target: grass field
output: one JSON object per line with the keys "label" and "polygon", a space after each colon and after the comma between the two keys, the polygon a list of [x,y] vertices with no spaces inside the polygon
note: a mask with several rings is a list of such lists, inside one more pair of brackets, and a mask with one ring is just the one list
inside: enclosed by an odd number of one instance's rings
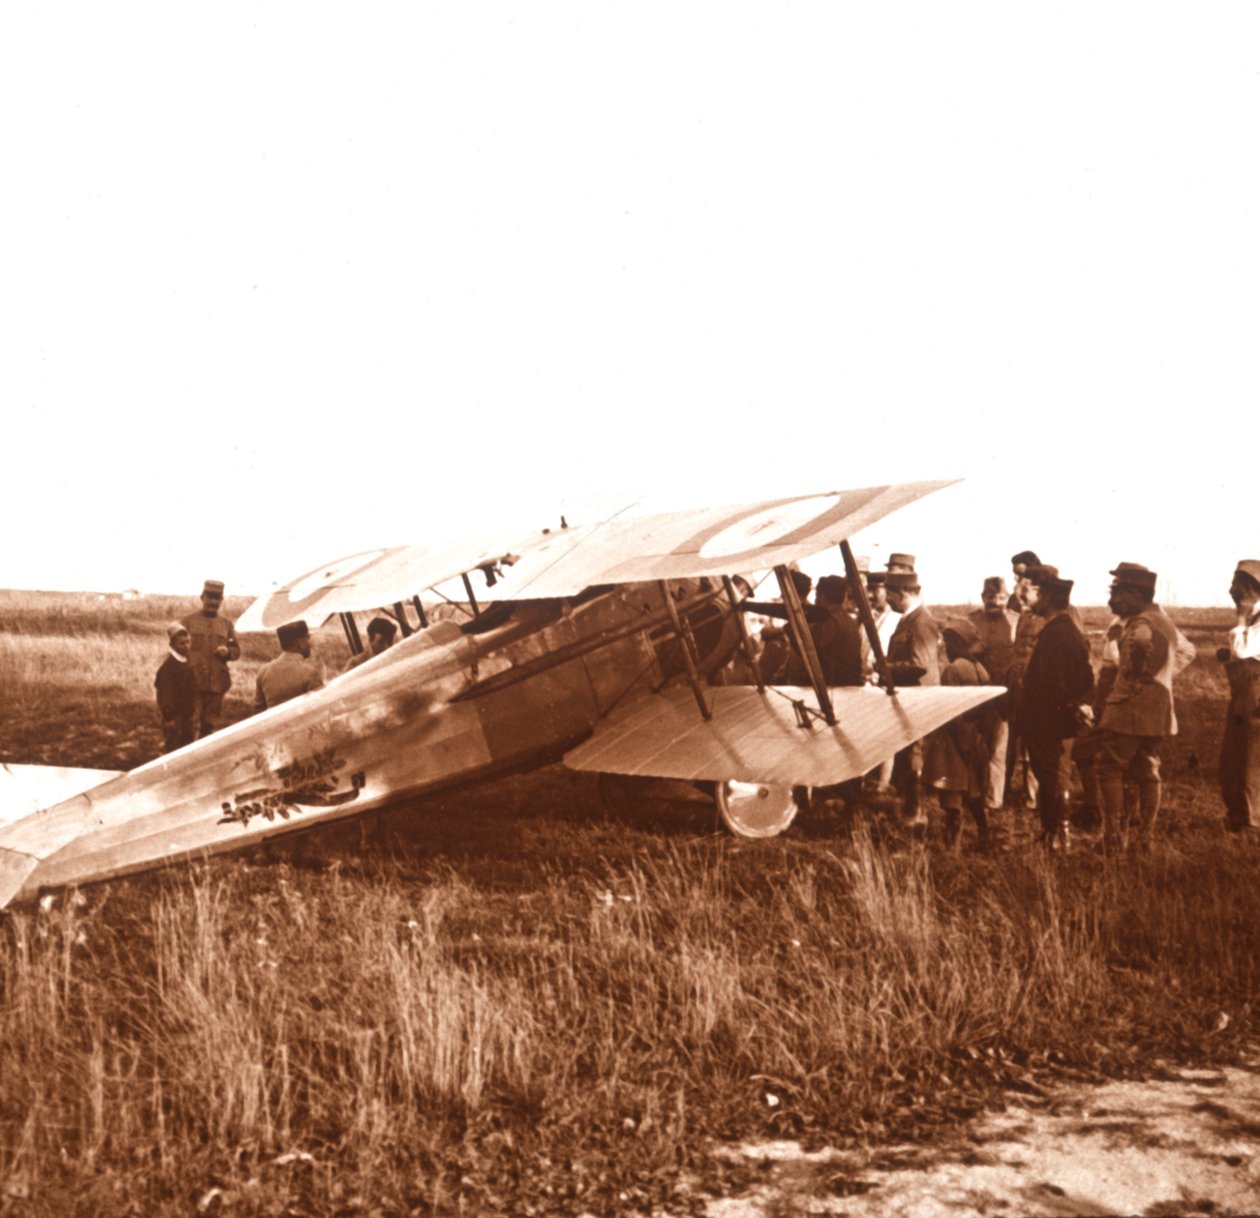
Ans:
{"label": "grass field", "polygon": [[[802,821],[784,838],[757,844],[720,835],[702,806],[681,804],[644,823],[616,819],[601,808],[591,778],[556,768],[402,806],[379,817],[383,836],[365,845],[352,825],[286,847],[105,885],[0,919],[0,1214],[571,1214],[690,1213],[756,1174],[710,1153],[720,1141],[767,1133],[816,1143],[927,1137],[1051,1072],[1128,1074],[1162,1058],[1229,1060],[1254,1038],[1260,959],[1260,853],[1224,839],[1214,783],[1224,683],[1212,654],[1231,617],[1222,609],[1175,614],[1201,651],[1177,699],[1183,731],[1171,751],[1164,837],[1152,855],[1109,864],[1091,847],[1051,860],[1029,844],[990,856],[851,839],[827,816]],[[163,622],[188,610],[182,601],[103,602],[64,595],[0,593],[0,759],[123,768],[156,754],[160,741],[150,684],[164,647]],[[242,715],[270,641],[248,640],[230,714]],[[323,630],[316,647],[334,667],[345,654],[338,634]]]}

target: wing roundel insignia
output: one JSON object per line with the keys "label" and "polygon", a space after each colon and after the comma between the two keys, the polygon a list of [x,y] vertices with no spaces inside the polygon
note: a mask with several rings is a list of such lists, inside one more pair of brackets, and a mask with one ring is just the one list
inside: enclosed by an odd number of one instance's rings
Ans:
{"label": "wing roundel insignia", "polygon": [[705,541],[698,552],[702,558],[709,559],[741,554],[750,550],[772,546],[837,506],[841,496],[834,494],[801,499],[773,506],[740,518]]}

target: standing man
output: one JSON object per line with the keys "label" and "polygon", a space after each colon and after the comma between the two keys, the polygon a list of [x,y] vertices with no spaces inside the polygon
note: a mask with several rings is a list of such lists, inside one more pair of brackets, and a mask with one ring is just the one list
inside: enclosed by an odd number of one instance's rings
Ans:
{"label": "standing man", "polygon": [[[992,576],[985,579],[982,589],[982,608],[972,612],[968,618],[977,632],[978,646],[976,657],[994,685],[1006,685],[1008,672],[1014,657],[1014,637],[1019,615],[1008,608],[1008,594],[1005,582],[1001,576]],[[987,742],[988,760],[985,800],[986,812],[1000,813],[1005,795],[1007,756],[1010,735],[1011,699],[1009,693],[996,701],[986,723],[989,735]]]}
{"label": "standing man", "polygon": [[1113,854],[1125,844],[1127,824],[1124,790],[1126,774],[1138,785],[1138,846],[1150,847],[1161,800],[1159,749],[1165,737],[1174,731],[1172,680],[1176,655],[1166,634],[1150,610],[1154,597],[1156,573],[1136,564],[1122,564],[1114,571],[1108,606],[1121,622],[1114,680],[1103,704],[1094,768],[1102,803],[1105,849]]}
{"label": "standing man", "polygon": [[191,645],[188,661],[196,684],[197,696],[196,717],[199,739],[208,736],[221,726],[222,702],[231,682],[228,664],[240,658],[241,650],[235,636],[232,622],[220,614],[225,591],[223,581],[205,580],[201,597],[201,610],[184,618],[181,623],[190,633]]}
{"label": "standing man", "polygon": [[[890,572],[886,578],[888,604],[901,616],[889,643],[888,666],[894,686],[939,685],[939,630],[935,620],[922,603],[919,576],[913,572]],[[898,753],[894,761],[892,782],[902,800],[902,805],[912,825],[918,827],[927,823],[922,800],[923,743],[920,739]]]}
{"label": "standing man", "polygon": [[1041,565],[1041,561],[1035,552],[1028,550],[1017,553],[1011,557],[1011,562],[1014,586],[1007,603],[1007,608],[1016,613],[1021,612],[1021,587],[1028,578],[1028,573],[1034,568]]}
{"label": "standing man", "polygon": [[168,653],[155,676],[156,699],[162,722],[164,741],[163,753],[169,753],[196,740],[196,684],[188,663],[191,641],[188,630],[179,622],[173,622],[167,627],[168,639]]}
{"label": "standing man", "polygon": [[1042,565],[1031,572],[1034,591],[1032,609],[1043,623],[1024,674],[1018,725],[1039,790],[1038,801],[1044,841],[1048,847],[1068,845],[1067,807],[1071,741],[1080,727],[1092,720],[1092,709],[1088,703],[1093,684],[1088,645],[1070,613],[1071,580],[1061,579],[1056,568]]}
{"label": "standing man", "polygon": [[1229,633],[1229,646],[1218,650],[1218,659],[1225,663],[1230,689],[1230,698],[1222,745],[1220,768],[1220,788],[1226,811],[1226,828],[1232,832],[1241,833],[1260,828],[1260,560],[1245,559],[1238,562],[1230,587],[1230,595],[1237,609],[1238,623]]}
{"label": "standing man", "polygon": [[323,666],[311,658],[311,643],[307,624],[303,619],[280,626],[277,631],[277,638],[281,647],[281,655],[264,666],[258,674],[254,707],[255,713],[274,707],[301,694],[324,686]]}
{"label": "standing man", "polygon": [[[886,572],[869,571],[866,576],[866,585],[870,607],[882,649],[887,656],[893,634],[901,616],[891,608],[888,601],[886,579]],[[875,670],[873,652],[863,631],[863,669],[867,682],[878,682],[878,674]]]}

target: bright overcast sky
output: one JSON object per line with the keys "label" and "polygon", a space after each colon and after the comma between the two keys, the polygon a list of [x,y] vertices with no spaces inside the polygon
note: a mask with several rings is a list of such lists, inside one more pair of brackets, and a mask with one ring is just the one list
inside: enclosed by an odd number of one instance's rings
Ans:
{"label": "bright overcast sky", "polygon": [[588,519],[623,509],[703,505],[920,478],[966,478],[856,539],[859,552],[915,551],[929,600],[963,600],[1029,546],[1078,580],[1079,601],[1102,600],[1109,567],[1122,558],[1159,568],[1165,602],[1222,604],[1235,558],[1260,555],[1253,467],[1260,325],[1260,9],[1257,5],[612,3],[298,5],[7,5],[0,22],[3,475],[0,586],[197,592],[206,575],[246,593],[366,547]]}

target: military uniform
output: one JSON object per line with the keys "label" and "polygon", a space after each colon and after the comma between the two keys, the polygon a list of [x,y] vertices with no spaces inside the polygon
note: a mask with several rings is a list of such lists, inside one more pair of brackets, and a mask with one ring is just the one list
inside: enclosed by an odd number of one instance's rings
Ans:
{"label": "military uniform", "polygon": [[[1020,616],[1006,608],[992,615],[983,608],[972,611],[968,618],[976,630],[979,640],[978,658],[986,671],[991,684],[1006,686],[1008,673],[1014,659],[1014,635]],[[1002,808],[1005,795],[1011,714],[1011,701],[1009,693],[992,704],[986,720],[988,759],[985,798],[986,807],[993,812]]]}
{"label": "military uniform", "polygon": [[[232,685],[228,664],[240,658],[241,650],[236,639],[232,622],[220,613],[212,615],[200,610],[183,618],[181,623],[190,634],[191,646],[188,661],[196,683],[198,701],[195,713],[199,736],[209,735],[219,727],[224,696]],[[224,585],[217,581],[206,581],[203,596],[210,592],[222,597]],[[218,647],[226,647],[228,654],[224,658],[217,654]]]}
{"label": "military uniform", "polygon": [[258,676],[256,685],[255,712],[271,708],[311,690],[322,687],[324,683],[323,667],[315,660],[290,651],[283,651],[281,655],[263,667]]}
{"label": "military uniform", "polygon": [[1226,665],[1230,694],[1220,758],[1220,790],[1226,809],[1226,826],[1233,831],[1260,828],[1260,605],[1247,619],[1231,630]]}
{"label": "military uniform", "polygon": [[[890,640],[887,656],[890,675],[895,686],[939,686],[939,629],[936,621],[924,606],[919,605],[902,615]],[[920,821],[922,812],[921,783],[924,760],[924,744],[920,739],[896,754],[892,774],[892,783],[902,800],[903,809],[913,820]]]}
{"label": "military uniform", "polygon": [[1063,828],[1070,771],[1070,742],[1079,727],[1078,708],[1088,702],[1094,684],[1087,643],[1069,613],[1063,611],[1044,623],[1023,676],[1018,728],[1039,787],[1038,804],[1043,830],[1048,838]]}

